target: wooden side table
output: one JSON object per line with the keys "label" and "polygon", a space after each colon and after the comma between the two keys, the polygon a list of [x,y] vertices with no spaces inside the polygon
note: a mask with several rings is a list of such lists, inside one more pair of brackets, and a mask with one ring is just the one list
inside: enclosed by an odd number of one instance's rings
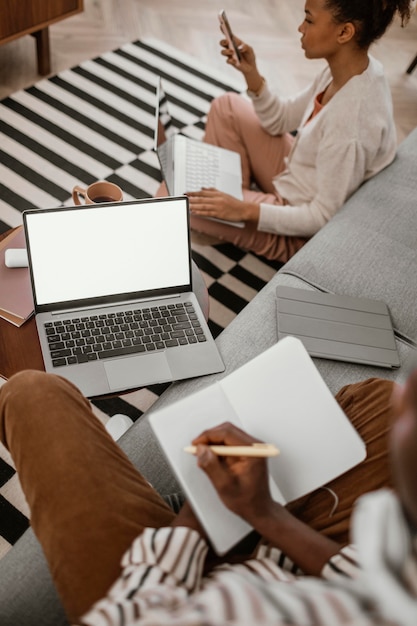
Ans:
{"label": "wooden side table", "polygon": [[44,0],[2,0],[0,27],[0,44],[6,43],[27,34],[32,34],[36,40],[38,71],[41,75],[49,74],[51,70],[50,60],[49,25],[83,11],[83,0],[54,0],[53,2]]}
{"label": "wooden side table", "polygon": [[[34,316],[28,320],[19,328],[4,319],[0,318],[0,375],[6,378],[8,378],[19,371],[26,369],[31,369],[44,370],[44,366]],[[10,234],[11,230],[0,235],[0,241]]]}

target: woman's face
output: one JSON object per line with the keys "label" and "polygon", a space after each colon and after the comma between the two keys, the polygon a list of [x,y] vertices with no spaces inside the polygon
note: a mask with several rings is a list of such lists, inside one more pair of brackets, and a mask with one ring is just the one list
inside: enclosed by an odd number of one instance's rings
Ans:
{"label": "woman's face", "polygon": [[305,15],[304,20],[298,29],[302,35],[301,44],[307,58],[321,58],[330,59],[340,48],[338,40],[344,24],[336,23],[330,10],[325,7],[325,0],[307,0],[305,4]]}
{"label": "woman's face", "polygon": [[417,527],[417,369],[411,375],[404,386],[396,385],[393,396],[394,415],[395,417],[390,436],[391,457],[393,476],[396,488],[410,521]]}

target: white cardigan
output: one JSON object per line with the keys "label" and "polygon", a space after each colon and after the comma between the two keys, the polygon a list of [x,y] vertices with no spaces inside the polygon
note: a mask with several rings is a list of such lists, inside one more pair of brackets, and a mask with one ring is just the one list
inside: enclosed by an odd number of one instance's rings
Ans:
{"label": "white cardigan", "polygon": [[316,96],[325,90],[332,78],[328,67],[316,78],[312,85],[294,97],[285,99],[271,93],[266,84],[259,97],[248,92],[263,127],[273,136],[297,129],[298,133],[287,161],[285,171],[274,178],[274,187],[288,204],[283,206],[279,205],[261,204],[258,230],[293,236],[311,237],[333,216],[351,194],[364,182],[392,162],[395,156],[397,144],[390,90],[381,64],[370,56],[368,68],[361,74],[352,77],[333,97],[313,119],[306,124],[312,112]]}

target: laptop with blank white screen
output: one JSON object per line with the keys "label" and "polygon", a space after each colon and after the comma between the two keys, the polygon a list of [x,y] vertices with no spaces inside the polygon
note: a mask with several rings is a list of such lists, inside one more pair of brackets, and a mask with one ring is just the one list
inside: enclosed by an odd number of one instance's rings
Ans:
{"label": "laptop with blank white screen", "polygon": [[[242,184],[241,157],[239,153],[213,145],[191,138],[179,133],[170,114],[168,100],[160,78],[158,78],[156,94],[154,148],[159,159],[162,175],[170,195],[180,195],[188,192],[199,191],[203,188],[214,188],[239,199],[243,199]],[[244,228],[245,223],[241,221],[218,220],[236,227]]]}
{"label": "laptop with blank white screen", "polygon": [[88,397],[223,371],[224,365],[192,288],[192,278],[188,202],[187,197],[178,197],[26,211],[23,216],[35,309],[35,318],[46,371],[56,373],[70,380]]}

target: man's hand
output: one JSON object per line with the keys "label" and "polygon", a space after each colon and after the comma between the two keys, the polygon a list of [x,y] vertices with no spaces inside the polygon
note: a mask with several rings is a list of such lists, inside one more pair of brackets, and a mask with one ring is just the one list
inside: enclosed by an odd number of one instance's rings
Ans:
{"label": "man's hand", "polygon": [[186,194],[188,196],[190,209],[192,214],[201,217],[216,218],[231,221],[253,221],[257,222],[259,218],[259,205],[239,200],[232,196],[212,188],[204,188],[200,191],[190,192]]}
{"label": "man's hand", "polygon": [[233,445],[250,445],[259,441],[230,423],[224,423],[203,433],[192,442],[197,448],[198,466],[207,474],[221,499],[227,508],[253,525],[255,518],[268,516],[275,506],[270,494],[267,463],[265,459],[252,457],[218,456],[213,453],[208,446],[215,444],[228,446]]}
{"label": "man's hand", "polygon": [[318,533],[291,515],[287,509],[272,500],[270,493],[266,459],[247,457],[221,457],[214,454],[208,446],[216,444],[225,445],[250,445],[258,441],[230,423],[224,423],[203,433],[192,442],[197,448],[198,465],[208,476],[225,506],[248,522],[267,541],[285,552],[306,574],[319,575],[324,565],[341,548],[338,544]]}

